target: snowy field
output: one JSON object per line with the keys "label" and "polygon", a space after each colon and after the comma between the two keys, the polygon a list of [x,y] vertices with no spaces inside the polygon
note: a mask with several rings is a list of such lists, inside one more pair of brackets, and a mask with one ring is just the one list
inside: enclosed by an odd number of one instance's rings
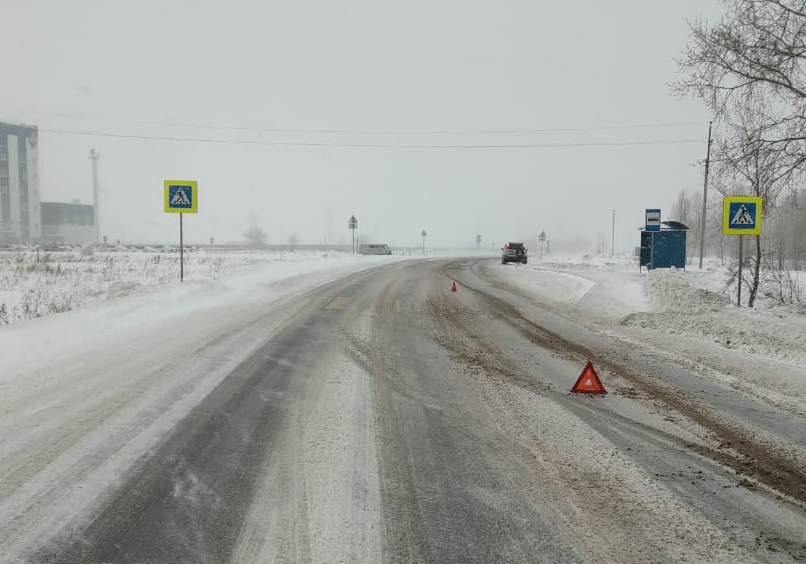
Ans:
{"label": "snowy field", "polygon": [[[179,253],[174,249],[155,249],[96,252],[84,255],[79,248],[54,252],[34,251],[0,251],[0,326],[77,309],[92,303],[122,297],[179,281]],[[224,250],[193,250],[185,252],[185,282],[214,281],[229,273],[242,271],[245,267],[274,264],[283,271],[286,263],[329,261],[321,264],[340,264],[340,259],[350,258],[348,254],[332,251],[264,251]]]}

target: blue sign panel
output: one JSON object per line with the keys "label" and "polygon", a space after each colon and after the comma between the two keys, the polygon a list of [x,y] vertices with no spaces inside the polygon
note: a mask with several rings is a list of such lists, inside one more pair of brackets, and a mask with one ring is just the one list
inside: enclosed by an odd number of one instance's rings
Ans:
{"label": "blue sign panel", "polygon": [[174,185],[169,187],[169,195],[168,195],[170,207],[176,209],[193,209],[192,200],[193,196],[191,186],[178,186]]}
{"label": "blue sign panel", "polygon": [[729,202],[728,223],[730,229],[738,229],[752,231],[756,228],[756,203],[752,202]]}

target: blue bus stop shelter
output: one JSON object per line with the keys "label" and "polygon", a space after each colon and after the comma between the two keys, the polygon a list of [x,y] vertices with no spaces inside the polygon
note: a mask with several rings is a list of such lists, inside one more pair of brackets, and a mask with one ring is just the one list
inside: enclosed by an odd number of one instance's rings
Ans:
{"label": "blue bus stop shelter", "polygon": [[641,239],[639,268],[646,266],[648,270],[658,268],[669,268],[673,267],[685,269],[686,263],[686,251],[688,226],[680,222],[674,221],[663,221],[660,231],[651,231],[641,230]]}

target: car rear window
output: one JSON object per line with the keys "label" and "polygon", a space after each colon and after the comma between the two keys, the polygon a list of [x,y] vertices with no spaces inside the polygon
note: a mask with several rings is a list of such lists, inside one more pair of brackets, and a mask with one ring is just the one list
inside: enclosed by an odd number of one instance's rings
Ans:
{"label": "car rear window", "polygon": [[510,242],[509,244],[508,242],[508,247],[512,249],[519,249],[523,248],[523,243],[515,242]]}

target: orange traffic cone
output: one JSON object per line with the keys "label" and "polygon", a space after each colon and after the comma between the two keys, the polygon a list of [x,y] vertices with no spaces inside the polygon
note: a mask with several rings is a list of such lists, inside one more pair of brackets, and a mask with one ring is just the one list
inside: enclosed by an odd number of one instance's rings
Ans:
{"label": "orange traffic cone", "polygon": [[451,292],[457,292],[457,286],[455,280],[452,284],[451,288]]}

